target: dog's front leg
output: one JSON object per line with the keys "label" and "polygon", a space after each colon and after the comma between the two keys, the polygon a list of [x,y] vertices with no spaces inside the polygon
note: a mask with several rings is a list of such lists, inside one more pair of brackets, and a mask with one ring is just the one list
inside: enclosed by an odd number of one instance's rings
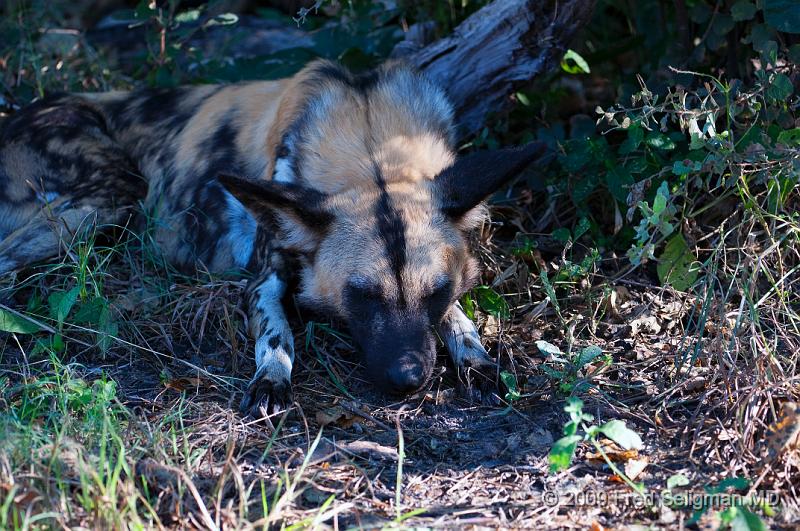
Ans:
{"label": "dog's front leg", "polygon": [[497,365],[491,358],[481,343],[480,337],[475,325],[465,314],[459,302],[455,302],[449,309],[438,328],[439,333],[442,338],[457,369],[459,378],[471,395],[484,403],[493,405],[499,403],[496,380],[497,372]]}
{"label": "dog's front leg", "polygon": [[286,284],[273,269],[252,279],[247,286],[249,328],[250,335],[256,340],[255,349],[256,372],[249,384],[240,405],[241,411],[255,418],[276,413],[287,408],[292,399],[291,386],[291,373],[294,360],[294,338],[284,312],[281,301],[286,289]]}

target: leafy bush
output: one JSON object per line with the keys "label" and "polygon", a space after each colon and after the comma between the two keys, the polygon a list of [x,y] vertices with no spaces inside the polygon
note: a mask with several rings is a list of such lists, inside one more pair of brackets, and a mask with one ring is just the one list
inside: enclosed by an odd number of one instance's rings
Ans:
{"label": "leafy bush", "polygon": [[[720,245],[730,246],[755,223],[779,225],[785,232],[784,251],[795,239],[800,130],[795,126],[797,99],[792,79],[798,74],[795,64],[800,48],[789,35],[778,33],[778,20],[795,20],[797,8],[794,3],[768,2],[759,5],[743,1],[733,4],[729,13],[714,13],[704,1],[690,6],[696,32],[706,36],[682,62],[698,60],[698,54],[720,58],[733,51],[715,37],[735,35],[747,47],[736,47],[738,67],[752,72],[745,80],[651,64],[651,72],[638,77],[639,87],[624,97],[616,105],[596,105],[596,129],[585,115],[572,116],[567,130],[559,118],[546,111],[552,103],[566,97],[561,88],[538,95],[523,91],[517,95],[520,105],[517,112],[480,134],[475,144],[489,143],[505,136],[521,142],[536,137],[549,143],[559,153],[547,174],[528,180],[534,190],[549,186],[551,203],[571,203],[557,208],[561,211],[574,210],[575,234],[583,234],[588,246],[625,251],[632,268],[643,266],[663,283],[685,292],[716,268]],[[728,229],[740,227],[714,239],[716,249],[697,249],[697,241],[715,230],[724,219]],[[663,30],[637,35],[637,39],[677,38],[677,20]],[[606,2],[600,9],[605,21],[620,7],[618,2]],[[548,124],[531,130],[523,124],[537,116],[546,118]],[[579,240],[559,235],[565,229],[554,226],[553,238]],[[800,28],[780,22],[780,29],[800,32]],[[584,70],[565,67],[562,78]],[[659,89],[651,89],[645,77],[652,78]],[[643,20],[628,20],[633,27],[642,26]],[[597,31],[595,24],[586,32],[593,37]],[[564,276],[571,267],[562,267],[558,274]],[[659,2],[643,2],[654,9]],[[601,75],[612,78],[616,75],[603,71]],[[609,69],[603,63],[594,70]]]}

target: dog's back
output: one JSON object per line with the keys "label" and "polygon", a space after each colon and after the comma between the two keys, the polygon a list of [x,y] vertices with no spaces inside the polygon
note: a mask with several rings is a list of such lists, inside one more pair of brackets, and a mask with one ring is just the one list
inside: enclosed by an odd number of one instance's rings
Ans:
{"label": "dog's back", "polygon": [[[431,179],[453,161],[452,140],[452,111],[442,91],[403,65],[390,64],[358,77],[340,66],[326,61],[314,62],[292,78],[277,81],[76,95],[73,101],[91,105],[102,115],[111,138],[128,154],[147,183],[148,191],[144,205],[155,226],[156,241],[172,263],[191,268],[199,260],[213,272],[248,266],[255,236],[255,221],[215,180],[220,173],[230,173],[260,179],[302,184],[329,194],[353,188],[374,188],[376,168],[386,182]],[[114,182],[103,183],[113,190]]]}

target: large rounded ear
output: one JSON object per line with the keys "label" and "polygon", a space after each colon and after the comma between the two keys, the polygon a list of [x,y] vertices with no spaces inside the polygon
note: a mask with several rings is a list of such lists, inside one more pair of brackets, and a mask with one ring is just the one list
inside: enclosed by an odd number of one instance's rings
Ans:
{"label": "large rounded ear", "polygon": [[246,179],[221,173],[217,179],[229,193],[246,207],[258,221],[276,231],[276,242],[279,247],[303,253],[314,253],[334,216],[326,209],[327,195],[314,189],[294,184],[271,181]]}
{"label": "large rounded ear", "polygon": [[546,145],[541,142],[533,142],[520,147],[513,147],[490,151],[479,151],[460,157],[449,167],[443,170],[434,180],[434,192],[438,200],[442,212],[456,223],[485,199],[545,153]]}

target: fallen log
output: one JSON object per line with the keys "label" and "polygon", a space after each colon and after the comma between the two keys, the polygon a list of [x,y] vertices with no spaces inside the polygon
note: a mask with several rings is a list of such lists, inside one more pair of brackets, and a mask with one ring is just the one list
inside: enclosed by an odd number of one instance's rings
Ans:
{"label": "fallen log", "polygon": [[[422,70],[447,91],[455,105],[460,135],[467,135],[480,129],[489,113],[503,111],[511,101],[509,95],[515,90],[557,66],[572,38],[588,21],[596,0],[494,0],[467,18],[448,36],[433,42],[429,38],[435,26],[434,22],[415,24],[405,34],[405,39],[395,46],[391,56],[401,57]],[[274,65],[276,59],[270,55],[291,48],[305,48],[312,54],[325,54],[321,44],[316,42],[319,32],[305,32],[302,27],[288,27],[272,21],[242,14],[236,26],[216,26],[200,31],[190,42],[191,46],[202,51],[202,57],[216,57],[223,51],[235,59],[264,57],[264,64]],[[116,48],[122,66],[138,64],[130,58],[143,52],[145,27],[111,17],[88,32],[91,44]],[[262,78],[271,78],[270,68],[265,66]],[[257,63],[253,72],[259,72]]]}
{"label": "fallen log", "polygon": [[516,89],[551,69],[561,60],[570,40],[584,25],[590,17],[595,0],[572,0],[550,1],[528,0],[495,0],[472,15],[457,27],[451,35],[424,46],[404,42],[395,49],[394,56],[401,56],[425,72],[441,86],[446,88],[455,106],[460,134],[472,133],[482,127],[488,114],[504,110],[510,102],[509,95]]}

